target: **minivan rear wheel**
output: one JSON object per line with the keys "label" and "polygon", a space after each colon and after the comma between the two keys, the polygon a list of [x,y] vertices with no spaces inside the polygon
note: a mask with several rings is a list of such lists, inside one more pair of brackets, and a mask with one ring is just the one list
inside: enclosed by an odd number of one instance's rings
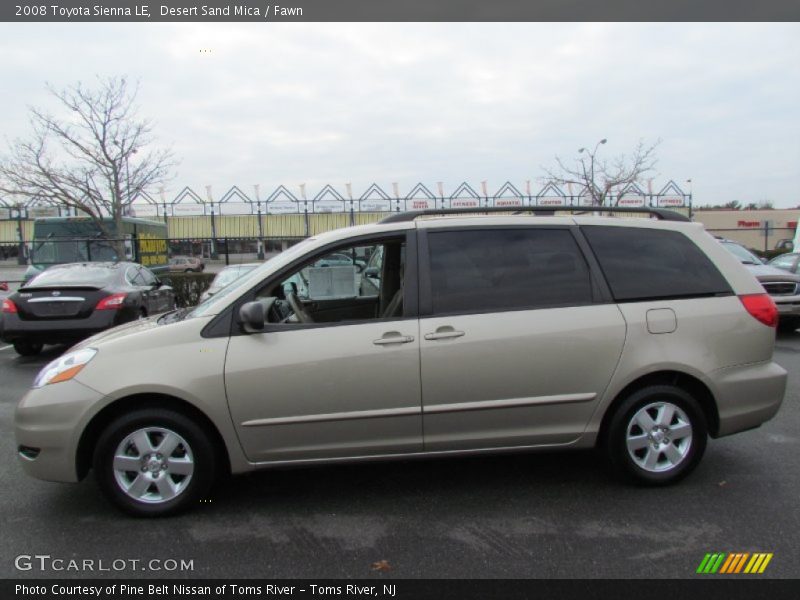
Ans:
{"label": "minivan rear wheel", "polygon": [[696,400],[683,389],[668,385],[654,385],[637,390],[621,403],[612,416],[604,440],[605,452],[610,463],[615,472],[625,478],[644,485],[666,485],[674,483],[686,476],[697,466],[705,450],[707,439],[707,425],[704,413]]}
{"label": "minivan rear wheel", "polygon": [[196,504],[210,489],[214,481],[217,469],[215,452],[209,436],[195,421],[178,412],[162,409],[142,409],[119,417],[108,425],[101,435],[95,447],[93,466],[98,483],[105,495],[118,507],[135,516],[162,516],[179,512]]}

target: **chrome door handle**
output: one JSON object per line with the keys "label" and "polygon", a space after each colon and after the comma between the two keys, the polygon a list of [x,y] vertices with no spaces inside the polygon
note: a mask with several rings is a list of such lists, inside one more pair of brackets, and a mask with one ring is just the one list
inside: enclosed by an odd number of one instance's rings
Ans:
{"label": "chrome door handle", "polygon": [[392,335],[390,336],[385,336],[379,339],[373,340],[373,344],[377,345],[381,345],[400,344],[409,343],[415,341],[413,336]]}
{"label": "chrome door handle", "polygon": [[442,332],[428,333],[424,335],[424,340],[435,340],[455,338],[461,337],[465,335],[465,332],[461,331],[440,331]]}

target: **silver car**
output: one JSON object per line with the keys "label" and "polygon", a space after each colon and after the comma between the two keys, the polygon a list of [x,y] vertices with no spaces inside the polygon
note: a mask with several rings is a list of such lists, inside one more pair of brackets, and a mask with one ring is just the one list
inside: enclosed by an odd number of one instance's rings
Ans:
{"label": "silver car", "polygon": [[765,264],[749,250],[736,242],[729,240],[721,240],[722,245],[741,261],[755,276],[770,295],[777,306],[779,317],[779,325],[781,329],[794,330],[800,327],[800,275],[794,274],[788,269],[783,269],[772,263]]}
{"label": "silver car", "polygon": [[[92,469],[103,492],[118,506],[134,515],[163,515],[194,506],[220,475],[277,467],[385,459],[597,447],[615,474],[639,484],[664,485],[678,481],[697,467],[709,439],[755,428],[778,413],[788,373],[773,361],[777,308],[755,277],[701,227],[667,211],[653,210],[660,220],[585,216],[398,214],[376,224],[337,230],[309,238],[231,283],[199,306],[122,326],[88,339],[42,369],[15,412],[18,458],[29,475],[50,481],[79,482]],[[317,261],[332,253],[372,257],[380,272],[368,287],[360,286],[357,264],[320,268]]]}

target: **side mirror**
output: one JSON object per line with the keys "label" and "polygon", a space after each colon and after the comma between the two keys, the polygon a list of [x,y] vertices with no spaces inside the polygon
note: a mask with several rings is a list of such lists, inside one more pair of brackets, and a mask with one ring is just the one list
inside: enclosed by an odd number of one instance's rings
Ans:
{"label": "side mirror", "polygon": [[364,275],[369,278],[379,278],[380,274],[378,267],[369,267],[371,268],[367,268],[364,272]]}
{"label": "side mirror", "polygon": [[266,323],[266,317],[270,308],[274,304],[277,299],[276,297],[269,297],[258,300],[249,302],[242,305],[239,310],[239,315],[241,320],[245,327],[245,331],[249,333],[254,333],[263,331]]}

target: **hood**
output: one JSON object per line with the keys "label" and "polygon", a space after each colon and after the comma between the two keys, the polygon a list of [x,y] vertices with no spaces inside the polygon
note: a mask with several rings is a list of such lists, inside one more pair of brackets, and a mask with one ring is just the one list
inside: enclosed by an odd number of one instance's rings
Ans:
{"label": "hood", "polygon": [[800,282],[800,276],[791,273],[785,270],[779,269],[775,267],[763,264],[761,265],[753,265],[745,264],[744,266],[760,280],[766,280],[775,281],[779,280],[784,281],[791,281]]}
{"label": "hood", "polygon": [[[155,328],[161,326],[158,322],[159,318],[164,315],[158,315],[156,316],[137,320],[126,323],[98,333],[84,340],[73,346],[71,350],[87,347],[98,347],[107,342],[115,340]],[[162,326],[169,326],[167,324]]]}

